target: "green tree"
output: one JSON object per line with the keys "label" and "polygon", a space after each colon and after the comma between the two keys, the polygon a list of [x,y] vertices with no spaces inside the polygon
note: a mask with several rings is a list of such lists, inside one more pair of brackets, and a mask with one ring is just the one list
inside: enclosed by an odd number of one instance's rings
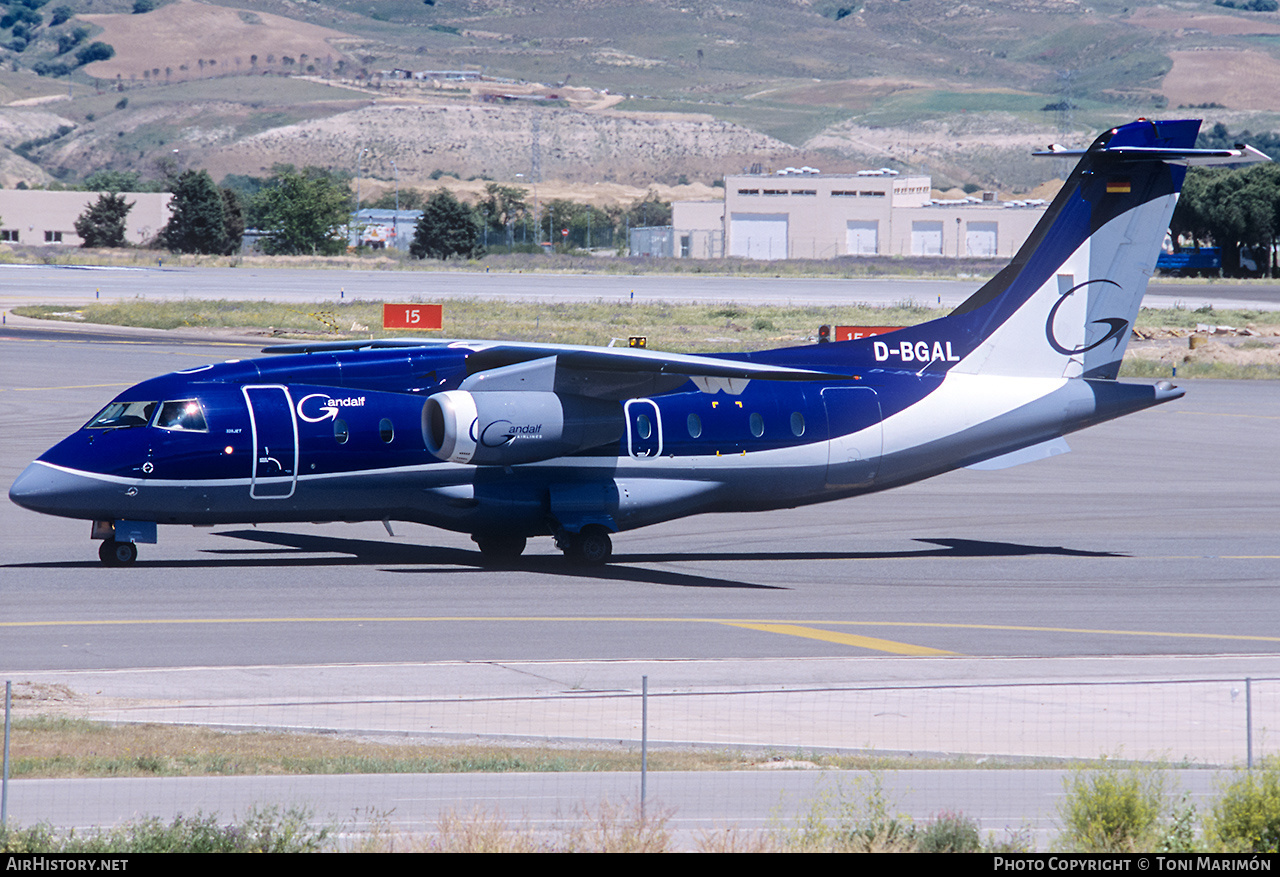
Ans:
{"label": "green tree", "polygon": [[479,237],[481,222],[472,208],[456,199],[448,190],[441,189],[430,196],[423,208],[423,215],[418,221],[410,251],[411,255],[420,259],[430,257],[443,260],[455,255],[474,256],[479,253]]}
{"label": "green tree", "polygon": [[1221,249],[1224,275],[1242,273],[1240,254],[1243,247],[1259,248],[1269,253],[1280,231],[1280,166],[1268,163],[1237,169],[1192,169],[1188,172],[1181,196],[1171,221],[1171,231],[1175,237],[1186,235],[1198,242],[1207,241]]}
{"label": "green tree", "polygon": [[246,227],[257,228],[265,227],[260,212],[262,192],[273,185],[273,178],[234,174],[228,174],[223,179],[221,184],[224,190],[232,191],[238,199],[238,204],[242,212],[242,218]]}
{"label": "green tree", "polygon": [[126,203],[123,196],[103,193],[94,204],[90,205],[74,224],[75,230],[82,240],[81,247],[125,247],[125,224],[126,218],[134,203]]}
{"label": "green tree", "polygon": [[143,180],[138,172],[103,169],[87,175],[75,188],[86,191],[118,193],[123,192],[162,192],[167,190],[161,180]]}
{"label": "green tree", "polygon": [[556,198],[543,207],[543,232],[545,232],[547,223],[551,223],[551,240],[557,248],[588,247],[612,240],[614,222],[609,213],[590,205]]}
{"label": "green tree", "polygon": [[226,252],[228,247],[223,195],[206,170],[188,170],[179,175],[170,207],[171,218],[161,233],[161,242],[170,251],[184,253],[219,254]]}
{"label": "green tree", "polygon": [[632,227],[655,227],[671,225],[672,212],[671,203],[660,199],[655,191],[650,190],[645,197],[634,202],[619,215],[617,224]]}
{"label": "green tree", "polygon": [[100,41],[95,41],[77,51],[75,55],[78,64],[82,66],[96,61],[107,60],[114,56],[115,50],[111,45]]}
{"label": "green tree", "polygon": [[496,231],[505,230],[509,225],[528,213],[527,197],[528,191],[523,188],[503,185],[491,182],[486,185],[486,197],[480,201],[477,207],[489,228]]}
{"label": "green tree", "polygon": [[397,208],[401,210],[419,210],[426,204],[426,197],[419,189],[407,188],[399,191],[397,200],[397,193],[393,190],[384,191],[378,198],[367,205],[372,208],[393,210]]}
{"label": "green tree", "polygon": [[255,200],[261,227],[269,233],[263,242],[263,249],[269,254],[338,255],[346,250],[346,227],[351,194],[345,179],[320,168],[308,167],[299,172],[290,166],[280,168],[271,183],[259,193]]}

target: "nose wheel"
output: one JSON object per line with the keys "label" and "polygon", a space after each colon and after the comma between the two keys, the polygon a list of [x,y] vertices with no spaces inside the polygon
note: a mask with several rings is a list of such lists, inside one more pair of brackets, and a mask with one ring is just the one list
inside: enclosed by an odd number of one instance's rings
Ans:
{"label": "nose wheel", "polygon": [[99,550],[99,557],[103,564],[110,566],[121,566],[133,564],[137,557],[137,548],[134,543],[111,540],[104,540],[101,544]]}

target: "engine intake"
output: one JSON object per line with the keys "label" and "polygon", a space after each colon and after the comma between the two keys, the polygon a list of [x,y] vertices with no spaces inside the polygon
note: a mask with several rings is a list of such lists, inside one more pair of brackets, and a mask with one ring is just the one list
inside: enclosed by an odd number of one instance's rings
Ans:
{"label": "engine intake", "polygon": [[422,412],[423,437],[429,452],[444,461],[477,465],[509,465],[534,462],[572,453],[619,440],[625,427],[621,406],[615,402],[533,391],[472,393],[464,390],[453,390],[435,394],[427,399]]}

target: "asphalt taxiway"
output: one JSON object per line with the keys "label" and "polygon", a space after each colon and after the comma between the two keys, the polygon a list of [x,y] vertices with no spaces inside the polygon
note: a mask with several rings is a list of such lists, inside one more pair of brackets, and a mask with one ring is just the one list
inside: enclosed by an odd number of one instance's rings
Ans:
{"label": "asphalt taxiway", "polygon": [[[547,539],[534,540],[522,564],[506,570],[485,566],[467,536],[396,523],[392,538],[379,523],[278,526],[160,527],[160,544],[143,546],[136,566],[101,568],[85,522],[39,516],[6,502],[0,505],[4,542],[0,668],[11,670],[197,665],[460,660],[683,659],[878,655],[1098,655],[1268,653],[1280,651],[1280,381],[1190,381],[1184,399],[1070,436],[1074,453],[1000,472],[961,471],[882,494],[784,512],[694,517],[617,535],[614,564],[600,571],[568,568]],[[24,466],[133,382],[203,362],[252,355],[255,347],[126,337],[53,335],[0,338],[0,481],[8,485]]]}

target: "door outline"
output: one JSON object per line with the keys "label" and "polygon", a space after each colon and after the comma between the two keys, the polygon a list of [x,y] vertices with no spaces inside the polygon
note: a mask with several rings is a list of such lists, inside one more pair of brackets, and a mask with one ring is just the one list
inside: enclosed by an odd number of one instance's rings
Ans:
{"label": "door outline", "polygon": [[[654,459],[661,456],[663,448],[661,411],[652,399],[630,399],[623,405],[627,423],[627,443],[629,455],[634,459]],[[649,447],[654,438],[637,436],[634,429],[636,418],[644,414],[650,414],[654,424],[653,428],[656,436],[656,447],[650,451]],[[633,416],[633,408],[649,410],[638,411]]]}
{"label": "door outline", "polygon": [[[828,460],[826,482],[828,487],[838,488],[867,486],[873,483],[878,473],[883,451],[883,418],[877,392],[869,387],[824,387],[820,394],[828,426]],[[862,407],[864,414],[853,421],[856,425],[853,432],[835,435],[837,422],[848,419],[839,415],[845,413],[842,409],[852,405]]]}
{"label": "door outline", "polygon": [[[287,499],[292,497],[296,488],[299,459],[299,438],[296,413],[291,395],[287,386],[276,384],[272,385],[244,385],[242,389],[250,419],[252,443],[253,447],[250,497],[257,500],[272,499]],[[289,421],[292,438],[292,458],[290,467],[286,470],[283,461],[270,453],[270,445],[260,446],[258,415],[272,413],[265,409],[256,413],[251,391],[270,391],[278,391],[283,394],[283,400],[289,413]],[[259,464],[273,461],[288,474],[259,477]],[[273,488],[281,488],[287,486],[287,493],[265,492]]]}

